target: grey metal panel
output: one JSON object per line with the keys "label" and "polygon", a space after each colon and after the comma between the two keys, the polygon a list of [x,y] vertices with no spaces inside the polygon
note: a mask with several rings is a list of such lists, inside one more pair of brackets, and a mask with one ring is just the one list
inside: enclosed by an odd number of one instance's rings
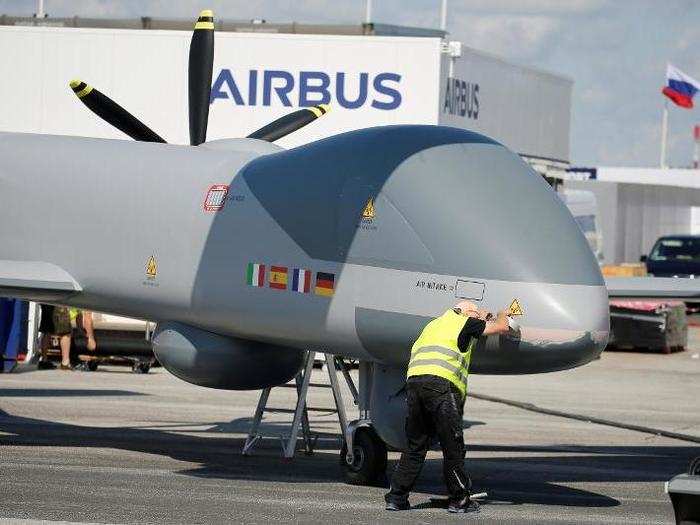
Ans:
{"label": "grey metal panel", "polygon": [[668,493],[677,494],[679,493],[700,496],[700,475],[680,474],[671,479],[667,484],[666,490]]}
{"label": "grey metal panel", "polygon": [[[495,144],[492,140],[477,134],[451,128],[439,128],[428,126],[386,126],[345,133],[275,155],[259,158],[242,172],[250,189],[269,213],[304,250],[310,257],[334,261],[343,260],[356,232],[355,223],[340,231],[336,230],[338,209],[342,201],[343,213],[359,219],[369,197],[376,196],[397,167],[410,156],[427,148],[442,144],[465,143]],[[343,193],[347,183],[354,178],[366,191]]]}
{"label": "grey metal panel", "polygon": [[0,260],[0,288],[9,288],[20,289],[24,288],[33,289],[52,290],[64,292],[76,292],[81,291],[81,287],[66,271],[54,264],[37,261],[22,261]]}
{"label": "grey metal panel", "polygon": [[368,194],[373,194],[359,177],[352,177],[343,188],[337,210],[337,238],[344,238],[350,233],[355,235],[346,253],[344,246],[340,248],[340,256],[351,262],[391,266],[407,264],[416,266],[426,266],[435,263],[431,253],[415,231],[406,217],[401,213],[384,192],[380,192],[373,200],[375,219],[359,219],[355,210],[356,202],[367,202]]}
{"label": "grey metal panel", "polygon": [[0,260],[0,297],[6,297],[39,301],[47,303],[60,302],[81,291],[79,284],[63,269],[53,264],[36,261],[16,261]]}
{"label": "grey metal panel", "polygon": [[375,359],[381,362],[396,364],[406,364],[409,360],[411,347],[420,334],[422,330],[432,319],[431,317],[396,313],[365,308],[357,308],[355,314],[355,323],[358,336],[364,347]]}
{"label": "grey metal panel", "polygon": [[700,279],[673,278],[651,277],[606,277],[605,280],[610,298],[653,298],[676,299],[695,299],[700,298]]}
{"label": "grey metal panel", "polygon": [[[426,149],[406,160],[386,183],[384,189],[411,224],[430,251],[435,261],[432,267],[440,273],[470,276],[477,279],[498,279],[511,281],[591,285],[596,286],[603,284],[600,271],[586,240],[565,206],[544,180],[516,155],[499,145],[482,143],[441,145]],[[440,203],[434,207],[426,207],[425,203]]]}
{"label": "grey metal panel", "polygon": [[[350,249],[359,233],[356,222],[344,224],[340,217],[360,217],[368,199],[384,193],[414,231],[434,261],[392,261],[389,255],[380,265],[419,271],[428,271],[446,274],[468,274],[478,278],[486,278],[557,283],[600,285],[602,279],[585,240],[566,208],[542,179],[514,154],[484,136],[454,128],[422,126],[390,126],[347,133],[282,153],[262,157],[249,164],[243,172],[245,180],[262,205],[295,242],[312,258],[372,265],[378,263],[374,257],[361,257]],[[415,240],[412,248],[402,247],[412,240],[386,227],[383,240],[387,246],[402,246],[400,250],[420,252]],[[494,233],[509,230],[507,243],[494,238]],[[349,181],[353,183],[353,191],[347,191]]]}
{"label": "grey metal panel", "polygon": [[[0,193],[4,212],[13,217],[14,222],[0,221],[0,259],[45,261],[68,270],[80,284],[82,292],[71,298],[71,303],[83,307],[141,318],[195,321],[198,313],[191,310],[194,278],[214,215],[203,211],[203,202],[208,188],[214,184],[231,184],[240,167],[259,154],[257,141],[246,141],[239,150],[215,151],[203,148],[60,136],[0,133]],[[151,255],[155,256],[158,267],[157,279],[149,281],[144,266]],[[229,211],[242,205],[233,199],[225,208]]]}
{"label": "grey metal panel", "polygon": [[510,63],[503,59],[463,46],[461,58],[455,59],[452,76],[460,85],[458,96],[452,107],[445,105],[450,68],[448,56],[443,55],[441,73],[440,95],[437,108],[440,124],[470,129],[494,138],[517,153],[537,158],[569,162],[571,105],[573,81],[562,76]]}
{"label": "grey metal panel", "polygon": [[391,367],[379,365],[373,365],[372,370],[370,408],[373,425],[378,434],[387,445],[397,450],[406,450],[407,446],[406,435],[404,429],[406,417],[406,391],[405,387],[406,367]]}
{"label": "grey metal panel", "polygon": [[[506,306],[515,295],[524,305],[523,338],[543,360],[515,356],[524,345],[494,356],[493,370],[518,373],[517,364],[567,367],[592,358],[602,349],[607,332],[607,293],[601,285],[595,260],[583,270],[558,251],[588,249],[587,244],[558,198],[517,157],[489,139],[460,130],[425,126],[401,126],[358,131],[284,153],[249,140],[218,144],[223,150],[69,137],[0,134],[0,197],[4,211],[17,219],[13,224],[0,222],[0,259],[47,261],[66,269],[84,288],[65,304],[162,321],[176,321],[215,333],[298,349],[324,349],[361,359],[391,362],[411,348],[405,337],[376,326],[356,326],[356,307],[427,318],[439,315],[457,299],[453,287],[457,279],[485,282],[482,306],[494,310]],[[244,275],[249,262],[335,273],[337,286],[333,297],[248,286]],[[359,219],[369,195],[388,205],[373,220],[372,237],[360,244],[355,221],[339,224],[344,212]],[[212,184],[229,184],[230,201],[217,213],[203,211],[204,195]],[[377,192],[355,193],[341,213],[342,190],[357,177],[360,184]],[[148,279],[144,267],[151,254],[158,260],[157,278]],[[544,224],[547,217],[562,224],[533,231],[533,224]],[[571,344],[588,332],[593,340],[570,350]],[[402,262],[406,253],[433,263]],[[479,272],[503,276],[501,281],[485,279]],[[551,258],[558,258],[566,267],[552,269]],[[551,354],[537,353],[541,347],[553,349]],[[391,352],[376,350],[384,341]],[[577,287],[557,282],[585,282]],[[424,281],[440,285],[420,287]],[[414,336],[422,325],[414,322]],[[378,252],[384,243],[386,256]],[[484,268],[482,257],[492,265]]]}
{"label": "grey metal panel", "polygon": [[213,388],[235,390],[248,390],[265,388],[285,383],[294,377],[303,366],[305,353],[292,348],[269,345],[219,335],[175,322],[167,322],[159,325],[153,337],[153,349],[162,365],[177,377],[190,383]]}
{"label": "grey metal panel", "polygon": [[[519,334],[514,333],[480,339],[471,356],[470,372],[485,374],[516,374],[550,372],[569,368],[587,363],[599,355],[602,348],[600,341],[595,341],[591,333],[571,331],[568,338],[562,333],[558,342],[553,336],[550,341],[534,339],[525,341]],[[383,311],[358,308],[356,312],[356,324],[358,334],[368,352],[378,361],[395,366],[405,366],[409,359],[412,345],[424,327],[432,319],[422,317]]]}

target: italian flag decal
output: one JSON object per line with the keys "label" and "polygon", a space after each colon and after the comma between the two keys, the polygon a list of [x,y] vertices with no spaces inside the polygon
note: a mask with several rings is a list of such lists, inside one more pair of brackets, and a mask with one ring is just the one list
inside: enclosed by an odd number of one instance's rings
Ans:
{"label": "italian flag decal", "polygon": [[264,286],[265,276],[265,265],[254,263],[249,263],[247,267],[247,271],[246,280],[248,285],[255,287],[260,287]]}

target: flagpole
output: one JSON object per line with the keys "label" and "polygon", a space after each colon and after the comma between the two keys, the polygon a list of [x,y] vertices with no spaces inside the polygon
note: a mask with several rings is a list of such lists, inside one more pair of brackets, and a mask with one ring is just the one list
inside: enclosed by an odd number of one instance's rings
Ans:
{"label": "flagpole", "polygon": [[667,137],[668,131],[668,103],[665,99],[662,119],[661,142],[660,167],[663,168],[667,168],[666,161]]}

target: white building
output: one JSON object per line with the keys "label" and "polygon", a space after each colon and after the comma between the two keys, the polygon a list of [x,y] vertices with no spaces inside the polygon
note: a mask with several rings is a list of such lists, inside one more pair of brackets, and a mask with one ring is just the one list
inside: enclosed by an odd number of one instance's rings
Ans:
{"label": "white building", "polygon": [[648,254],[657,238],[663,235],[678,234],[700,234],[700,170],[680,169],[626,168],[600,167],[591,169],[577,170],[564,183],[565,188],[589,190],[595,194],[597,200],[598,220],[603,240],[603,263],[610,264],[639,261],[640,255]]}
{"label": "white building", "polygon": [[[377,125],[414,123],[450,125],[481,132],[504,143],[544,171],[568,166],[572,81],[553,74],[512,64],[441,38],[442,33],[387,26],[386,34],[419,36],[378,36],[378,27],[364,25],[354,34],[289,34],[273,32],[239,32],[239,27],[217,32],[208,140],[244,136],[300,106],[329,102],[333,108],[327,116],[278,142],[282,147],[291,147],[337,133]],[[120,138],[127,138],[91,113],[75,97],[67,83],[74,78],[81,79],[114,99],[171,143],[187,143],[187,61],[191,30],[48,27],[7,26],[0,26],[0,69],[8,81],[0,83],[0,130]],[[268,30],[268,26],[245,27],[243,31]]]}

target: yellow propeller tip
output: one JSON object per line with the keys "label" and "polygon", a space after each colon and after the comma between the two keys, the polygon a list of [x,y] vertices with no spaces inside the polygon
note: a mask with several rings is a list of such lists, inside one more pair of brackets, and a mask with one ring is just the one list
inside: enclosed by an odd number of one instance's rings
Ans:
{"label": "yellow propeller tip", "polygon": [[319,104],[319,106],[318,107],[322,109],[325,113],[329,112],[331,110],[331,106],[327,104]]}
{"label": "yellow propeller tip", "polygon": [[213,15],[213,11],[208,9],[200,12],[198,20],[195,22],[194,29],[197,30],[214,30]]}
{"label": "yellow propeller tip", "polygon": [[93,89],[92,87],[88,85],[84,82],[79,80],[73,80],[69,83],[71,88],[78,98],[82,98],[91,93]]}

